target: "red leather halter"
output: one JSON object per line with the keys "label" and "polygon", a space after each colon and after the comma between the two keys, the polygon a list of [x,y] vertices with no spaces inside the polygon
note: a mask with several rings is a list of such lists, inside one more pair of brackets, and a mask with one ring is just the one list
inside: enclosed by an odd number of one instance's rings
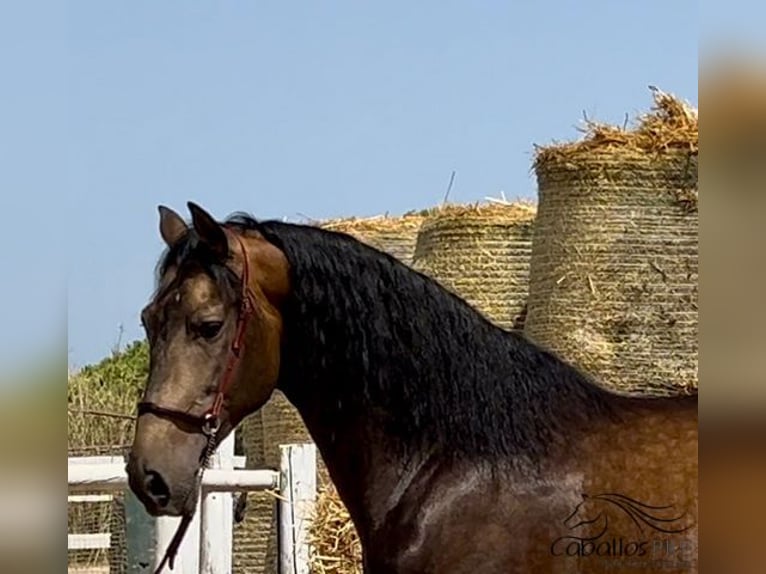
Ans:
{"label": "red leather halter", "polygon": [[[138,415],[149,413],[164,417],[180,420],[200,428],[201,432],[207,436],[207,445],[201,462],[196,474],[196,484],[195,491],[199,492],[203,473],[217,445],[217,433],[220,427],[220,416],[227,391],[231,383],[234,371],[241,358],[248,321],[255,309],[254,304],[255,299],[249,286],[249,266],[246,251],[243,243],[238,236],[237,239],[242,253],[243,265],[241,280],[241,298],[235,336],[230,347],[226,367],[219,382],[214,400],[210,408],[203,415],[197,415],[184,411],[161,406],[149,401],[138,402]],[[195,511],[191,510],[184,514],[177,530],[166,551],[165,555],[154,573],[159,574],[167,563],[173,570],[175,557]]]}
{"label": "red leather halter", "polygon": [[138,415],[150,413],[160,416],[181,420],[193,426],[198,426],[206,436],[214,435],[220,426],[220,414],[223,406],[226,393],[231,383],[235,369],[240,359],[249,318],[254,313],[254,298],[249,287],[249,266],[246,252],[241,239],[236,237],[242,253],[243,265],[241,280],[241,300],[239,309],[235,336],[229,350],[227,363],[218,385],[213,403],[209,409],[201,415],[197,415],[181,410],[164,407],[149,401],[138,402]]}

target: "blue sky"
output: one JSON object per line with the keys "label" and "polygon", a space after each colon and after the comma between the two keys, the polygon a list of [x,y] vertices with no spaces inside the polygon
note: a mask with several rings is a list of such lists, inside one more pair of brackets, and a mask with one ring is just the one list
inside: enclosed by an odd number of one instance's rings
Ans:
{"label": "blue sky", "polygon": [[[187,199],[198,202],[220,218],[241,209],[260,217],[317,218],[402,212],[440,202],[453,169],[457,172],[451,200],[472,202],[488,195],[535,198],[535,183],[530,167],[533,144],[577,137],[575,126],[585,111],[589,117],[621,123],[625,115],[644,111],[651,102],[648,83],[697,103],[698,4],[686,1],[456,2],[198,2],[181,0],[161,2],[82,1],[42,12],[20,6],[9,8],[37,33],[30,39],[6,19],[0,33],[17,51],[1,56],[31,88],[5,94],[13,106],[0,112],[4,125],[17,140],[0,183],[10,192],[10,212],[33,217],[41,203],[54,208],[47,217],[67,234],[66,240],[13,223],[24,235],[5,228],[2,234],[37,253],[56,253],[57,272],[67,270],[69,362],[75,366],[94,362],[110,352],[123,325],[123,342],[143,336],[137,315],[152,291],[154,265],[163,248],[157,232],[157,203],[184,209]],[[25,320],[25,335],[14,334],[15,349],[38,339],[40,328]],[[36,74],[36,65],[53,62],[51,75]],[[29,295],[29,282],[18,285],[19,292]],[[11,318],[23,311],[6,304]]]}

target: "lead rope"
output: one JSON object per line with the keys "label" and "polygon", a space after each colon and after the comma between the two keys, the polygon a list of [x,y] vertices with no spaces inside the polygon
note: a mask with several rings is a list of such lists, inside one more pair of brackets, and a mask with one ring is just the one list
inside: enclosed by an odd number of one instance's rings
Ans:
{"label": "lead rope", "polygon": [[[254,308],[249,289],[249,271],[246,252],[242,241],[237,237],[242,252],[243,260],[242,287],[242,300],[237,330],[230,352],[230,357],[220,383],[216,397],[210,411],[205,417],[202,430],[208,438],[202,461],[195,477],[195,491],[198,497],[202,496],[201,489],[203,473],[208,466],[217,446],[216,439],[219,428],[219,417],[223,404],[224,394],[230,382],[234,368],[240,357],[243,344],[247,321]],[[153,574],[160,574],[166,564],[173,570],[176,556],[196,510],[196,503],[193,508],[184,512],[178,528],[166,550],[165,555]]]}
{"label": "lead rope", "polygon": [[[188,528],[194,516],[196,508],[196,503],[195,507],[183,514],[182,519],[176,532],[167,548],[163,558],[156,570],[153,574],[160,574],[167,563],[170,570],[173,570],[176,556]],[[202,462],[195,478],[195,491],[198,496],[202,496],[201,491],[202,479],[204,471],[209,465],[211,459],[216,447],[216,438],[218,427],[217,420],[216,423],[205,429],[205,433],[208,437],[208,439]]]}

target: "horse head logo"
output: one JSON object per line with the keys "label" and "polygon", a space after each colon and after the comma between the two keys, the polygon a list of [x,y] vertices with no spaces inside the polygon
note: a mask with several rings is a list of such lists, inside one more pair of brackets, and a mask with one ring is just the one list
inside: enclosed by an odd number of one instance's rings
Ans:
{"label": "horse head logo", "polygon": [[624,495],[615,493],[604,493],[595,495],[582,494],[582,500],[564,520],[564,525],[569,529],[584,534],[589,538],[595,538],[601,536],[606,530],[610,522],[614,524],[621,519],[626,519],[635,526],[641,535],[648,529],[664,533],[672,534],[684,532],[693,526],[685,521],[686,511],[679,513],[675,510],[673,505],[650,505]]}

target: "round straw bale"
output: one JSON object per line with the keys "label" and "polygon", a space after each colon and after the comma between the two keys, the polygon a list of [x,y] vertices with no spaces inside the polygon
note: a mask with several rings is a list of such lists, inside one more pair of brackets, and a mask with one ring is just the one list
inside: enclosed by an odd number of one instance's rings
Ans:
{"label": "round straw bale", "polygon": [[109,529],[110,537],[110,544],[108,553],[109,571],[110,574],[124,574],[127,570],[128,563],[126,521],[124,493],[114,493],[110,505]]}
{"label": "round straw bale", "polygon": [[406,264],[410,264],[414,254],[418,231],[423,220],[423,215],[418,213],[409,213],[399,217],[382,216],[367,218],[347,218],[327,221],[320,224],[321,228],[348,234],[365,243],[375,248],[390,254]]}
{"label": "round straw bale", "polygon": [[497,325],[509,329],[520,328],[519,318],[523,316],[527,295],[529,262],[535,209],[533,204],[520,202],[511,204],[497,203],[464,206],[452,205],[435,210],[422,224],[412,265],[416,269],[434,278],[447,288],[463,298]]}
{"label": "round straw bale", "polygon": [[697,112],[670,95],[655,91],[655,108],[630,129],[589,123],[583,141],[538,148],[535,164],[539,190],[539,201],[530,269],[528,311],[525,328],[526,335],[611,387],[632,394],[669,396],[697,392],[697,315],[698,263],[697,168]]}
{"label": "round straw bale", "polygon": [[[269,400],[260,410],[263,438],[263,464],[268,467],[278,469],[280,465],[281,450],[280,445],[299,443],[313,443],[313,440],[299,412],[289,401],[281,391],[275,390]],[[320,455],[317,461],[317,473],[318,479],[329,479],[329,475],[325,464]]]}
{"label": "round straw bale", "polygon": [[281,456],[280,445],[295,443],[313,443],[311,437],[297,409],[292,405],[281,391],[275,390],[269,400],[261,409],[263,422],[264,444],[264,459],[267,466],[272,468],[279,469]]}
{"label": "round straw bale", "polygon": [[247,509],[243,522],[234,525],[234,537],[232,559],[233,571],[260,574],[278,574],[278,549],[276,545],[276,533],[278,525],[276,499],[271,493],[257,491],[248,493]]}
{"label": "round straw bale", "polygon": [[[251,572],[261,574],[276,574],[278,552],[276,547],[277,509],[275,497],[269,493],[257,491],[247,493],[247,506],[243,521],[234,525],[234,536],[232,563],[235,572]],[[240,424],[239,429],[246,461],[246,468],[252,469],[266,468],[262,409],[245,418]]]}

